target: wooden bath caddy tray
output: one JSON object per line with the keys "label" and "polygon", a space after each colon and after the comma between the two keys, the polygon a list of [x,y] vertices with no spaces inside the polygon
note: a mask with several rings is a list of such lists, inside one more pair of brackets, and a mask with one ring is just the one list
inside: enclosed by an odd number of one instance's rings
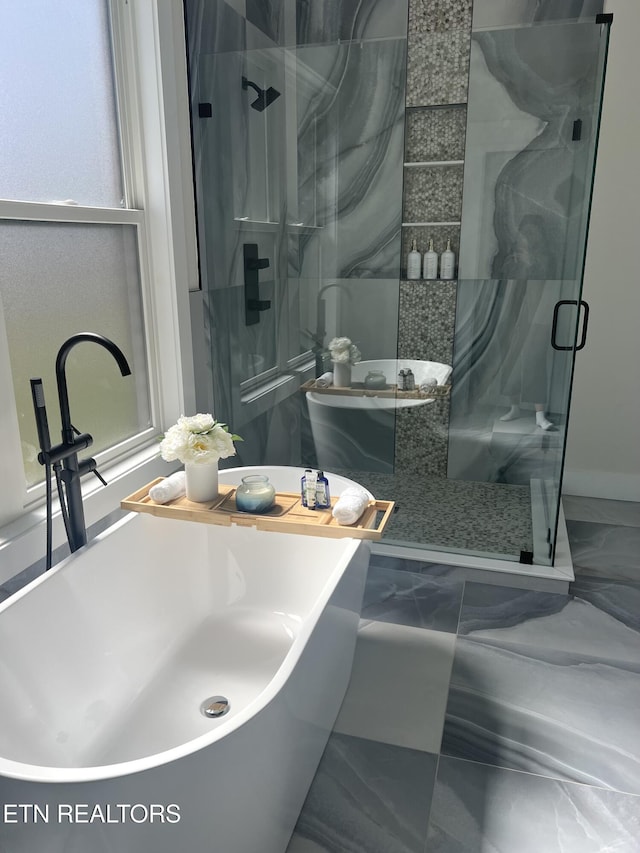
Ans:
{"label": "wooden bath caddy tray", "polygon": [[373,389],[365,388],[362,382],[354,382],[352,386],[347,388],[330,386],[325,388],[316,386],[315,380],[310,380],[300,385],[300,392],[312,392],[320,394],[330,394],[344,396],[371,397],[407,399],[427,399],[447,397],[450,393],[451,385],[437,385],[424,392],[417,389],[413,391],[398,391],[396,385],[389,385],[384,389]]}
{"label": "wooden bath caddy tray", "polygon": [[[147,513],[161,517],[228,526],[232,524],[255,527],[262,530],[338,538],[346,537],[379,540],[394,508],[394,501],[372,500],[357,523],[353,525],[340,525],[332,515],[331,510],[310,510],[302,506],[300,494],[288,492],[276,493],[274,506],[265,514],[254,514],[237,511],[235,499],[236,486],[220,484],[218,497],[209,503],[194,503],[183,496],[166,504],[156,504],[149,496],[150,488],[165,478],[158,478],[121,501],[121,507],[127,510]],[[333,507],[339,498],[332,498]],[[378,512],[383,515],[378,519]]]}

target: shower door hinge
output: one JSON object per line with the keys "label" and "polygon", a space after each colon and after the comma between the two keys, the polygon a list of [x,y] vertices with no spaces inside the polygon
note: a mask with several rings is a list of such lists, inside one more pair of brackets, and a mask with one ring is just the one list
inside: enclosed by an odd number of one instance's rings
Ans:
{"label": "shower door hinge", "polygon": [[207,102],[202,102],[198,104],[198,114],[199,118],[212,118],[212,104]]}
{"label": "shower door hinge", "polygon": [[572,141],[580,141],[582,134],[582,124],[583,124],[581,119],[576,119],[573,124],[572,137]]}
{"label": "shower door hinge", "polygon": [[532,551],[521,550],[520,555],[519,561],[521,564],[532,565],[533,563],[533,556],[534,556]]}
{"label": "shower door hinge", "polygon": [[598,13],[595,18],[595,22],[597,25],[604,24],[611,25],[613,21],[613,13]]}

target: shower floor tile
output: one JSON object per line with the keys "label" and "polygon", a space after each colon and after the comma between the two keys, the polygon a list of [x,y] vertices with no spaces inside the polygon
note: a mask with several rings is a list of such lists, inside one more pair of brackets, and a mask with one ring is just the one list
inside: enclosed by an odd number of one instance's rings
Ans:
{"label": "shower floor tile", "polygon": [[389,744],[434,753],[439,752],[456,639],[454,634],[379,622],[363,622],[359,631],[350,683],[333,731]]}
{"label": "shower floor tile", "polygon": [[415,477],[409,474],[388,474],[351,471],[339,471],[366,487],[379,499],[395,500],[398,510],[392,516],[383,536],[383,543],[418,544],[429,547],[519,558],[521,550],[531,551],[533,547],[530,492],[529,486],[522,486],[466,481],[432,477]]}
{"label": "shower floor tile", "polygon": [[334,733],[330,738],[286,853],[342,853],[347,850],[353,853],[424,853],[428,819],[428,805],[432,797],[437,757],[426,753]]}
{"label": "shower floor tile", "polygon": [[430,853],[476,853],[482,849],[501,853],[600,853],[614,850],[618,853],[637,853],[640,834],[640,797],[633,796],[441,756],[435,786],[426,851]]}

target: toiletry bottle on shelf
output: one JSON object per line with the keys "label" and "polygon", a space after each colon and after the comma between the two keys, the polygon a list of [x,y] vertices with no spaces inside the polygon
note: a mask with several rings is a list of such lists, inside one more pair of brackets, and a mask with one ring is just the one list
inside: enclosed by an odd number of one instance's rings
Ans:
{"label": "toiletry bottle on shelf", "polygon": [[306,468],[304,474],[301,479],[301,488],[300,486],[301,494],[301,502],[303,506],[307,506],[307,476],[311,473],[312,469]]}
{"label": "toiletry bottle on shelf", "polygon": [[416,241],[415,238],[412,242],[412,250],[408,253],[407,264],[407,280],[417,280],[420,278],[421,268],[421,254],[417,250]]}
{"label": "toiletry bottle on shelf", "polygon": [[404,369],[400,369],[397,380],[397,391],[402,391],[406,390],[406,372]]}
{"label": "toiletry bottle on shelf", "polygon": [[415,385],[415,377],[411,368],[407,368],[405,378],[405,391],[414,391],[416,386]]}
{"label": "toiletry bottle on shelf", "polygon": [[317,473],[316,496],[316,509],[327,509],[331,508],[329,485],[327,477],[324,474],[320,469]]}
{"label": "toiletry bottle on shelf", "polygon": [[423,278],[426,280],[433,280],[437,279],[438,267],[438,256],[433,247],[433,240],[429,239],[429,249],[424,253],[423,260]]}
{"label": "toiletry bottle on shelf", "polygon": [[302,505],[309,509],[316,509],[317,478],[317,472],[306,468],[304,477],[302,479]]}
{"label": "toiletry bottle on shelf", "polygon": [[440,258],[440,278],[445,280],[454,278],[455,260],[455,254],[451,249],[450,240],[448,240],[446,249],[442,254]]}

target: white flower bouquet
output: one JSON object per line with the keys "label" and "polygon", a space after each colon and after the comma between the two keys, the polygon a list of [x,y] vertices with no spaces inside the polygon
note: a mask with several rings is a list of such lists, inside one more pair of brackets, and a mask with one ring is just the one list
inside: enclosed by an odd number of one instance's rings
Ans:
{"label": "white flower bouquet", "polygon": [[191,463],[211,463],[235,455],[236,451],[233,441],[242,441],[240,436],[230,433],[227,425],[216,421],[211,414],[197,414],[189,417],[181,416],[176,424],[169,429],[162,440],[160,446],[161,457],[168,462],[178,460],[184,464]]}
{"label": "white flower bouquet", "polygon": [[330,356],[332,361],[339,364],[355,364],[361,360],[361,353],[357,346],[347,337],[336,337],[331,340],[328,346]]}

